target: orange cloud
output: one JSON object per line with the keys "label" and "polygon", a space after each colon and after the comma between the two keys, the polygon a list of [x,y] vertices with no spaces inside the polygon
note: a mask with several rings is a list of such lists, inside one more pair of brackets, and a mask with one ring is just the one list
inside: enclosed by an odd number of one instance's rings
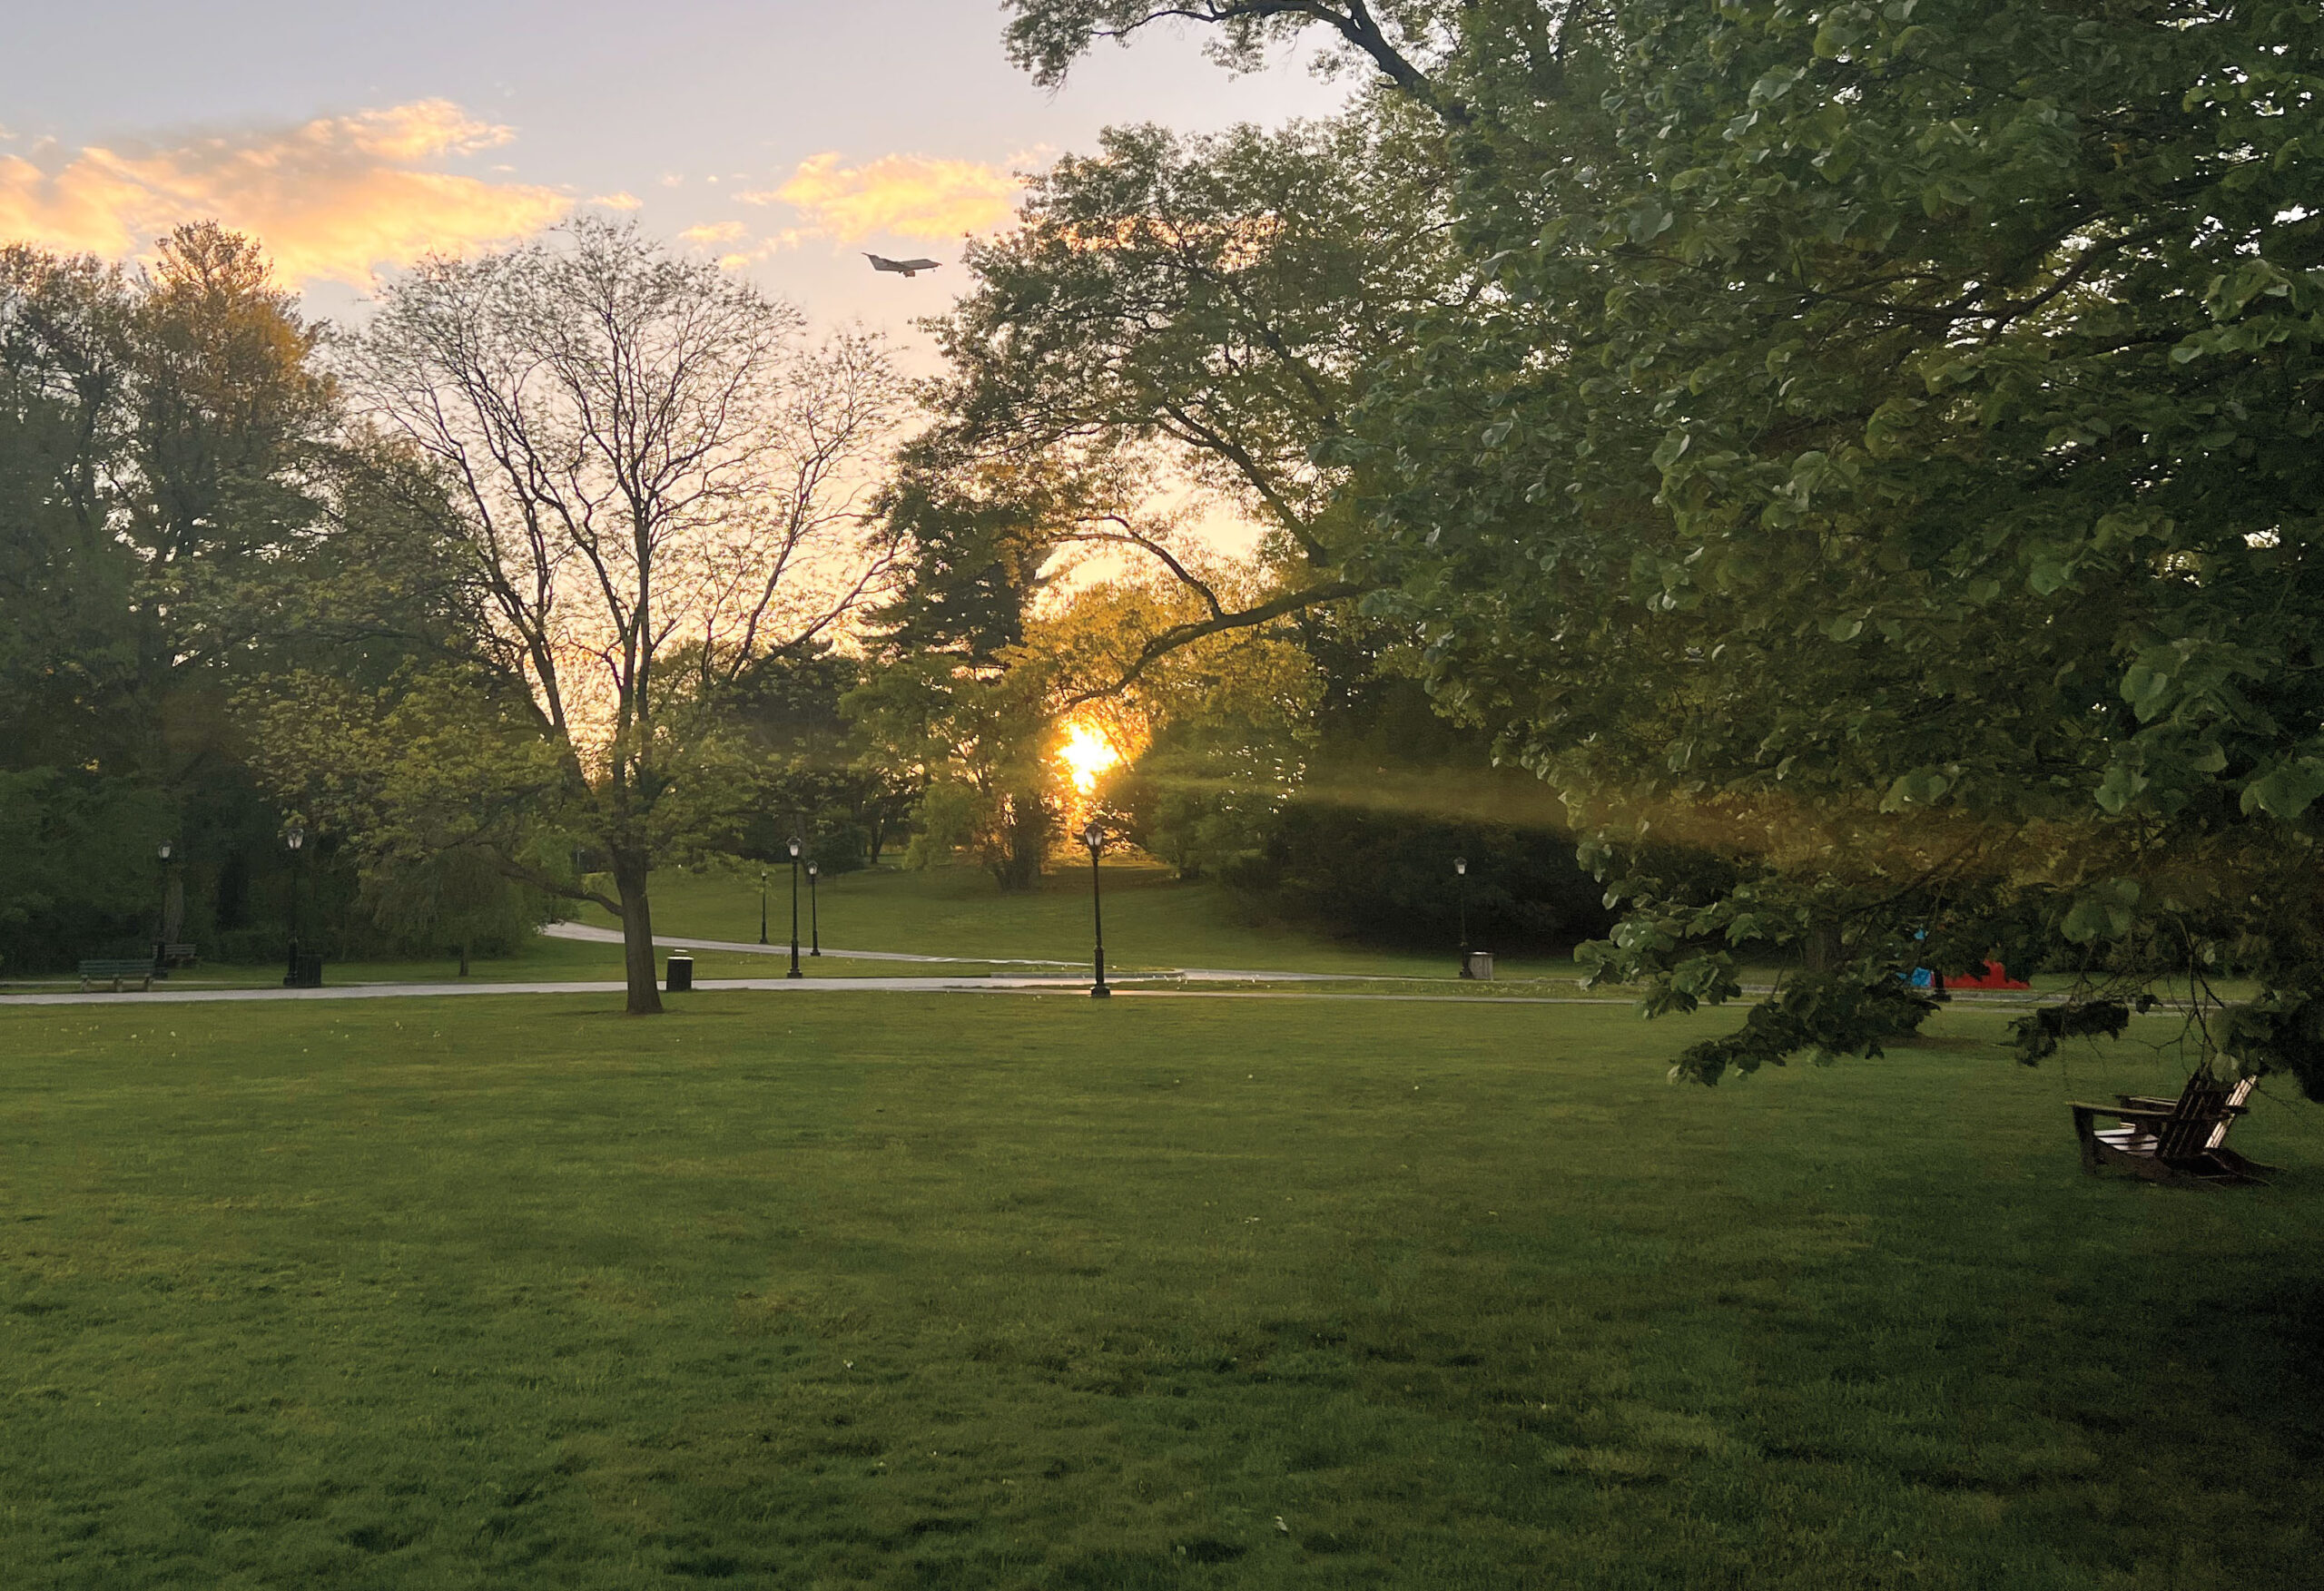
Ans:
{"label": "orange cloud", "polygon": [[789,181],[775,190],[739,195],[747,203],[785,202],[803,211],[813,231],[852,241],[877,233],[914,238],[947,238],[1000,226],[1011,217],[1021,184],[1017,177],[1001,168],[972,162],[891,154],[856,168],[842,167],[838,152],[819,153],[802,162]]}
{"label": "orange cloud", "polygon": [[382,266],[527,235],[570,209],[571,199],[550,189],[429,170],[423,164],[504,144],[511,131],[474,119],[447,101],[432,100],[279,128],[199,136],[165,143],[84,148],[48,163],[0,154],[0,240],[115,257],[137,254],[170,227],[188,220],[212,219],[261,238],[288,281],[330,280],[363,287]]}

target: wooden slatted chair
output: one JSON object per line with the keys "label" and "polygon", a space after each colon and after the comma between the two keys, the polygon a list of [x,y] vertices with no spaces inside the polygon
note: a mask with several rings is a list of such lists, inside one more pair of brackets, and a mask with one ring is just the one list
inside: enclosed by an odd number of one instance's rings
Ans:
{"label": "wooden slatted chair", "polygon": [[[2177,1185],[2260,1184],[2280,1168],[2254,1163],[2224,1146],[2234,1119],[2245,1113],[2256,1080],[2247,1077],[2227,1086],[2199,1071],[2176,1100],[2122,1095],[2112,1107],[2076,1103],[2071,1106],[2086,1172],[2096,1175],[2104,1164],[2120,1165],[2143,1179]],[[2099,1129],[2099,1118],[2115,1117],[2117,1127]]]}

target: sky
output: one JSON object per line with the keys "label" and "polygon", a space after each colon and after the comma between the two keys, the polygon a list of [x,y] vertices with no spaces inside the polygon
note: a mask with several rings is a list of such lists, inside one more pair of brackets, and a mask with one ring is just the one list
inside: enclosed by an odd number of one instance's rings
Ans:
{"label": "sky", "polygon": [[[1003,55],[1003,15],[994,0],[409,0],[363,5],[320,0],[51,0],[12,7],[0,68],[0,240],[135,259],[176,221],[212,218],[261,237],[314,314],[356,319],[373,283],[423,252],[471,250],[520,239],[581,210],[625,217],[788,296],[824,325],[854,319],[897,333],[926,358],[911,319],[941,310],[960,286],[959,240],[1007,221],[1018,172],[1093,145],[1105,124],[1153,120],[1189,131],[1330,113],[1347,93],[1288,56],[1262,75],[1234,79],[1202,57],[1198,35],[1157,31],[1129,51],[1103,45],[1057,94],[1035,88]],[[911,280],[872,272],[861,251],[937,258],[946,268]]]}

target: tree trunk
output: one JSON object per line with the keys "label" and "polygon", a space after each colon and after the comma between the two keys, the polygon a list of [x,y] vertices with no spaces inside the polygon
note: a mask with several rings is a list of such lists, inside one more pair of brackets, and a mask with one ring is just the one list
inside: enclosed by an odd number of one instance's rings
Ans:
{"label": "tree trunk", "polygon": [[1816,973],[1829,973],[1837,971],[1846,959],[1846,948],[1841,924],[1836,919],[1822,919],[1812,925],[1803,945],[1803,962],[1805,970]]}
{"label": "tree trunk", "polygon": [[1040,791],[1019,791],[1007,798],[1007,810],[997,847],[989,865],[1002,893],[1029,892],[1038,889],[1044,860],[1055,830],[1056,816],[1053,805]]}
{"label": "tree trunk", "polygon": [[648,868],[645,854],[634,849],[615,849],[611,856],[613,879],[622,907],[627,1012],[633,1015],[660,1014],[663,1009],[657,983],[647,889]]}

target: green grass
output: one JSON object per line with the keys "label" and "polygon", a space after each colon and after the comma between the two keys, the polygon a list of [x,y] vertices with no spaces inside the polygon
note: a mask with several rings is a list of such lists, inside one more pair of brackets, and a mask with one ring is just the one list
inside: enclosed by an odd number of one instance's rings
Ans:
{"label": "green grass", "polygon": [[0,1586],[774,1587],[2299,1587],[2315,1583],[2324,1137],[2309,1107],[2263,1099],[2237,1143],[2291,1169],[2274,1189],[2184,1193],[2081,1174],[2063,1102],[2114,1086],[2170,1087],[2169,1064],[2138,1045],[2028,1073],[1998,1053],[1999,1016],[1955,1011],[1887,1061],[1771,1074],[1713,1092],[1665,1086],[1661,1059],[1718,1018],[1642,1026],[1619,1007],[1049,997],[704,995],[636,1022],[610,997],[0,1011]]}
{"label": "green grass", "polygon": [[[1088,869],[1052,870],[1031,894],[1003,895],[980,868],[950,865],[915,872],[884,869],[833,876],[820,885],[823,941],[842,948],[967,957],[1040,958],[1086,964],[1090,956],[1091,918]],[[1104,876],[1104,908],[1109,964],[1123,967],[1195,967],[1455,978],[1456,947],[1423,955],[1336,941],[1295,927],[1249,921],[1228,892],[1209,881],[1182,881],[1159,866],[1137,861],[1108,861]],[[748,941],[757,938],[759,899],[754,872],[656,875],[651,891],[656,934]],[[1571,962],[1521,957],[1502,963],[1503,977],[1573,976]],[[775,937],[788,938],[788,873],[777,869],[770,879],[770,906]],[[611,916],[590,907],[579,920],[614,927]]]}
{"label": "green grass", "polygon": [[[511,957],[471,958],[471,982],[491,982],[618,980],[622,976],[621,947],[536,938]],[[458,982],[458,958],[448,956],[427,960],[330,961],[325,968],[328,984],[369,982]],[[162,987],[195,988],[280,987],[284,965],[277,958],[258,964],[209,963],[173,972]],[[13,979],[0,985],[0,990],[78,989],[78,979],[68,973]]]}

